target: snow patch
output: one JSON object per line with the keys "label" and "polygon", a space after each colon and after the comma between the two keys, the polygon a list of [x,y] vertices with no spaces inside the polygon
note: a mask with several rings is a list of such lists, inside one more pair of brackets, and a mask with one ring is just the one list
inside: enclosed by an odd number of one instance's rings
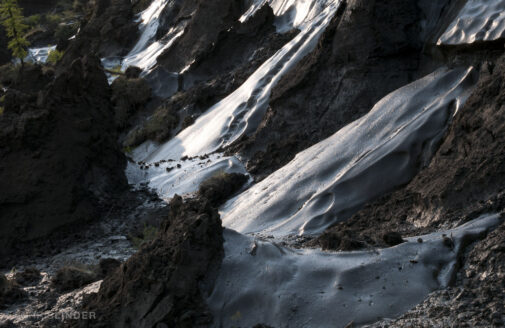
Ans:
{"label": "snow patch", "polygon": [[437,45],[454,45],[469,44],[480,41],[491,41],[503,38],[505,37],[505,1],[499,0],[468,0],[465,5],[461,10],[457,17],[439,39]]}
{"label": "snow patch", "polygon": [[221,215],[224,226],[242,233],[257,233],[282,237],[293,234],[319,234],[335,222],[346,219],[364,203],[383,194],[394,187],[408,182],[416,173],[420,164],[428,161],[437,143],[441,138],[451,117],[463,104],[476,80],[474,68],[460,68],[451,70],[442,68],[424,78],[397,90],[379,101],[368,114],[343,128],[327,139],[298,154],[291,162],[227,203],[221,208]]}
{"label": "snow patch", "polygon": [[160,197],[166,199],[172,198],[175,194],[184,195],[196,192],[202,182],[215,175],[223,172],[248,174],[240,160],[234,156],[228,157],[217,154],[193,158],[184,160],[170,161],[161,161],[156,163],[146,164],[141,164],[129,163],[126,170],[126,173],[129,183],[137,186],[146,185],[155,190]]}

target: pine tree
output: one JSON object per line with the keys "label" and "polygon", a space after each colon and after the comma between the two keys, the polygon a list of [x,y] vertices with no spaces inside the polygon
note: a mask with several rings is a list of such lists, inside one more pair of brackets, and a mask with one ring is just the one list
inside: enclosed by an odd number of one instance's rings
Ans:
{"label": "pine tree", "polygon": [[22,10],[18,5],[16,0],[0,0],[0,21],[4,27],[10,40],[8,46],[14,56],[20,59],[22,67],[25,65],[23,60],[27,55],[27,47],[29,46],[29,42],[23,37],[28,27],[27,25],[23,24]]}

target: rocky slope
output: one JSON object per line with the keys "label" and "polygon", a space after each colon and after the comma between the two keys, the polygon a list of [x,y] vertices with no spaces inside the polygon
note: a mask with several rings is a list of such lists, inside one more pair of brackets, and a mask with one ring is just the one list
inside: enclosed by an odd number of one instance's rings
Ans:
{"label": "rocky slope", "polygon": [[452,226],[477,216],[482,213],[500,211],[504,209],[504,186],[505,172],[502,164],[505,159],[503,145],[504,120],[503,93],[505,70],[505,57],[501,56],[496,62],[489,62],[481,68],[480,81],[462,109],[457,113],[444,141],[428,166],[419,173],[409,184],[393,193],[367,205],[350,219],[336,225],[319,238],[321,244],[325,247],[336,244],[331,239],[338,239],[348,230],[352,231],[355,238],[363,244],[383,246],[382,234],[390,230],[396,231],[404,235],[412,235],[424,231],[431,231],[438,228]]}
{"label": "rocky slope", "polygon": [[126,161],[117,144],[117,136],[114,132],[113,111],[110,98],[111,91],[97,57],[88,56],[74,61],[60,74],[55,77],[52,70],[43,70],[37,66],[27,69],[11,84],[5,96],[4,111],[0,118],[1,129],[0,144],[2,192],[0,196],[1,226],[1,253],[3,257],[12,252],[15,246],[19,251],[30,252],[30,248],[22,243],[46,236],[57,228],[71,223],[83,225],[105,211],[108,203],[125,190],[127,185],[124,175],[119,169],[124,168]]}
{"label": "rocky slope", "polygon": [[[130,131],[123,142],[126,147],[134,147],[147,140],[153,140],[159,142],[165,141],[181,130],[192,124],[203,112],[238,88],[258,67],[298,33],[297,29],[284,34],[276,33],[274,25],[274,15],[270,6],[264,6],[244,24],[234,20],[214,31],[216,40],[207,44],[204,48],[195,48],[196,53],[185,53],[178,55],[179,60],[192,61],[191,65],[179,78],[178,92],[158,106],[149,118]],[[209,9],[205,6],[198,11],[198,16],[211,17],[216,9],[213,4]],[[164,68],[173,69],[169,61],[160,58],[159,65]],[[200,35],[192,35],[191,43],[197,43]],[[159,88],[160,83],[156,81],[152,88]],[[191,21],[188,26],[199,23]]]}
{"label": "rocky slope", "polygon": [[337,15],[320,40],[317,49],[304,59],[279,82],[272,92],[268,112],[258,130],[251,136],[239,142],[229,150],[233,152],[237,151],[249,159],[247,170],[261,178],[277,169],[291,160],[296,153],[328,137],[342,127],[367,113],[378,100],[390,92],[413,81],[419,74],[422,51],[426,38],[421,32],[422,11],[420,11],[416,1],[379,1],[348,1],[346,9],[341,16]]}
{"label": "rocky slope", "polygon": [[93,7],[91,15],[82,22],[80,28],[79,37],[69,45],[65,52],[63,63],[67,64],[76,58],[87,54],[92,53],[100,57],[124,55],[128,52],[129,47],[134,43],[138,35],[137,25],[134,21],[134,14],[131,1],[127,0],[98,0]]}
{"label": "rocky slope", "polygon": [[489,234],[486,239],[476,244],[474,248],[464,257],[464,266],[460,271],[454,286],[444,290],[434,292],[422,303],[397,319],[379,322],[369,327],[406,327],[410,326],[417,327],[427,326],[436,327],[452,326],[463,327],[503,327],[505,314],[503,301],[505,288],[503,280],[505,273],[504,263],[505,257],[505,225],[502,224],[499,228]]}
{"label": "rocky slope", "polygon": [[221,260],[223,252],[222,247],[222,229],[217,211],[204,201],[192,200],[185,203],[180,197],[174,197],[170,204],[170,212],[160,229],[160,237],[148,245],[144,247],[103,282],[98,295],[93,295],[85,302],[84,310],[97,313],[99,320],[90,322],[92,327],[127,327],[154,326],[163,322],[174,327],[206,326],[213,319],[206,313],[206,306],[204,302],[201,287],[212,287],[210,272],[214,270]]}
{"label": "rocky slope", "polygon": [[214,278],[223,256],[223,242],[221,222],[215,206],[219,205],[240,188],[246,177],[235,174],[212,179],[203,183],[196,198],[184,201],[178,194],[170,201],[168,217],[164,218],[157,237],[154,241],[143,247],[114,273],[104,280],[97,295],[91,295],[84,303],[83,310],[97,313],[98,320],[86,323],[92,327],[149,327],[163,325],[174,327],[207,327],[212,321],[212,316],[209,312],[204,300],[212,290]]}
{"label": "rocky slope", "polygon": [[[18,76],[4,66],[0,82],[9,89],[0,91],[4,112],[0,116],[0,255],[6,264],[14,263],[18,254],[31,252],[44,238],[71,226],[72,233],[93,219],[122,226],[125,212],[137,211],[119,231],[126,235],[135,226],[131,239],[148,237],[145,222],[159,226],[151,240],[145,240],[140,250],[102,280],[70,296],[74,310],[96,313],[96,320],[68,320],[63,325],[90,327],[159,327],[232,326],[262,322],[351,326],[354,318],[360,325],[378,320],[373,326],[466,326],[498,327],[503,325],[504,225],[505,206],[504,95],[505,71],[504,38],[471,44],[436,44],[466,2],[462,0],[402,0],[344,0],[319,38],[315,47],[271,87],[269,83],[286,67],[300,46],[284,50],[289,54],[274,64],[247,91],[221,106],[243,108],[243,112],[219,111],[213,116],[227,116],[209,129],[224,129],[250,123],[255,126],[233,143],[211,155],[197,152],[193,158],[163,158],[157,145],[145,141],[164,142],[189,126],[204,126],[193,123],[199,117],[212,123],[212,105],[232,95],[264,63],[297,36],[308,37],[304,26],[281,33],[278,26],[327,2],[317,1],[310,7],[287,7],[286,1],[255,1],[217,0],[154,1],[150,1],[99,0],[81,24],[81,32],[71,41],[60,64],[53,68],[28,65]],[[400,181],[392,191],[346,212],[350,218],[327,229],[322,235],[306,237],[279,236],[244,234],[221,228],[240,196],[220,208],[225,201],[253,181],[242,174],[219,172],[197,188],[198,183],[182,197],[175,195],[165,208],[155,196],[151,209],[135,207],[141,197],[129,192],[125,175],[126,157],[155,149],[153,162],[128,163],[128,170],[138,170],[142,188],[154,178],[175,188],[215,160],[230,167],[244,162],[256,182],[269,183],[268,175],[276,182],[266,186],[259,183],[249,189],[261,202],[246,205],[252,208],[266,207],[282,223],[282,215],[270,210],[272,197],[286,194],[302,217],[308,203],[295,188],[305,188],[304,193],[315,196],[318,187],[295,182],[293,189],[281,192],[283,181],[275,181],[276,171],[318,182],[311,170],[331,180],[336,168],[319,166],[289,171],[289,164],[302,150],[325,141],[336,132],[363,117],[384,97],[383,105],[395,97],[386,95],[422,78],[443,65],[480,76],[469,98],[452,89],[463,103],[452,118],[444,119],[436,144],[416,144],[421,138],[400,127],[415,145],[431,151],[415,157],[412,174]],[[146,23],[152,28],[143,49],[153,45],[163,50],[152,67],[130,68],[109,86],[99,58],[127,58]],[[495,223],[477,228],[467,225],[449,236],[441,233],[490,212]],[[242,119],[257,104],[259,94],[266,94],[266,112],[257,123]],[[350,308],[326,316],[307,312],[315,304],[335,304]],[[50,308],[50,316],[60,309],[52,303],[40,304],[31,296],[29,310],[14,309],[21,316],[33,309]],[[384,123],[384,137],[364,135],[371,140],[395,140],[397,125]],[[405,162],[387,162],[389,166],[367,182],[398,178],[386,173]],[[20,298],[26,295],[3,279],[0,294]],[[113,254],[132,254],[125,237],[123,242],[105,246]],[[141,7],[156,13],[154,20],[139,23],[133,14]],[[88,238],[89,257],[100,256],[101,239]],[[408,116],[406,109],[423,103],[404,98],[411,106],[398,106],[399,121]],[[324,201],[311,203],[316,212],[341,203]],[[257,9],[245,22],[238,20],[251,5]],[[350,200],[354,194],[351,180],[343,181]],[[246,221],[245,212],[235,214],[237,227]],[[201,139],[216,137],[205,125]],[[443,96],[429,88],[434,104]],[[68,237],[57,248],[71,249]],[[347,165],[353,166],[369,153],[365,152]],[[316,152],[305,163],[318,163]],[[2,38],[0,30],[0,61],[9,59],[1,53]],[[424,302],[404,313],[434,290]],[[293,250],[290,246],[321,249]],[[201,136],[190,134],[188,144]],[[417,236],[435,232],[424,240]],[[399,318],[383,320],[384,314]],[[486,236],[483,232],[499,225]],[[344,191],[337,197],[347,200]],[[334,196],[328,187],[325,195]],[[56,321],[40,322],[50,326]]]}

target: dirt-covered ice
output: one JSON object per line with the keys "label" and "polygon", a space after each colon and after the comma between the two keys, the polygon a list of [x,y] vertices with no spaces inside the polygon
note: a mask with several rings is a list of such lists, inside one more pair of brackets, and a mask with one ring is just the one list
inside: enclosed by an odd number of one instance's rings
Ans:
{"label": "dirt-covered ice", "polygon": [[408,310],[423,300],[431,291],[448,285],[454,271],[458,256],[467,244],[500,223],[499,214],[483,216],[456,229],[418,237],[408,238],[406,242],[395,247],[385,249],[355,252],[329,253],[316,250],[295,250],[279,246],[274,243],[260,240],[226,229],[224,233],[225,256],[213,292],[207,300],[214,317],[213,327],[251,327],[259,322],[276,327],[343,327],[352,322],[358,325],[375,321],[385,317],[394,317]]}

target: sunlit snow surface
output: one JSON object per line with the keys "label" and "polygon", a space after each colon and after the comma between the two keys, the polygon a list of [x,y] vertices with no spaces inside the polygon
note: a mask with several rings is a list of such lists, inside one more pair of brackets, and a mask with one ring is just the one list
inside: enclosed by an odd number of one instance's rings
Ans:
{"label": "sunlit snow surface", "polygon": [[166,0],[154,0],[149,7],[138,15],[140,35],[139,39],[131,51],[123,58],[103,58],[102,61],[105,67],[109,69],[116,65],[120,64],[123,71],[130,66],[136,66],[142,69],[146,73],[152,69],[156,63],[157,57],[172,45],[178,37],[183,34],[183,26],[173,26],[160,40],[154,40],[160,24],[160,15],[170,1]]}
{"label": "sunlit snow surface", "polygon": [[340,1],[333,1],[312,20],[306,26],[298,35],[264,63],[259,69],[255,71],[241,87],[224,99],[210,108],[207,112],[198,118],[194,124],[184,130],[147,157],[146,161],[151,162],[169,158],[177,159],[184,155],[194,156],[213,152],[221,147],[229,145],[243,135],[254,131],[261,121],[264,115],[272,88],[284,74],[290,70],[296,63],[314,48],[321,34],[329,23],[340,5]]}
{"label": "sunlit snow surface", "polygon": [[462,243],[467,244],[481,233],[501,222],[498,215],[486,215],[456,229],[443,232],[454,240],[454,249],[444,246],[442,232],[422,236],[423,242],[419,243],[416,238],[408,238],[408,242],[387,249],[353,252],[328,253],[317,250],[294,250],[237,233],[228,229],[224,231],[224,242],[225,255],[212,293],[207,301],[214,318],[214,327],[252,327],[259,322],[276,327],[343,327],[352,321],[357,325],[375,321],[379,318],[396,316],[408,310],[423,300],[431,291],[447,285],[455,266]]}
{"label": "sunlit snow surface", "polygon": [[235,156],[227,157],[216,153],[204,158],[195,158],[183,160],[160,162],[156,165],[152,165],[147,169],[140,169],[138,164],[129,163],[127,167],[126,174],[130,184],[138,185],[145,184],[154,190],[162,198],[167,199],[172,197],[176,194],[183,195],[189,194],[197,191],[201,183],[207,179],[223,172],[248,174],[241,163]]}
{"label": "sunlit snow surface", "polygon": [[438,40],[438,45],[449,45],[470,44],[479,41],[490,41],[499,39],[505,37],[505,1],[501,0],[468,0],[456,18]]}
{"label": "sunlit snow surface", "polygon": [[419,164],[431,156],[432,148],[441,138],[451,116],[463,104],[476,80],[474,68],[449,70],[442,68],[424,78],[395,91],[378,102],[368,114],[343,128],[327,139],[296,155],[295,159],[260,182],[230,201],[222,208],[221,215],[224,226],[244,233],[260,233],[277,237],[293,234],[318,234],[336,221],[345,219],[364,203],[399,185],[408,182],[417,171]]}

